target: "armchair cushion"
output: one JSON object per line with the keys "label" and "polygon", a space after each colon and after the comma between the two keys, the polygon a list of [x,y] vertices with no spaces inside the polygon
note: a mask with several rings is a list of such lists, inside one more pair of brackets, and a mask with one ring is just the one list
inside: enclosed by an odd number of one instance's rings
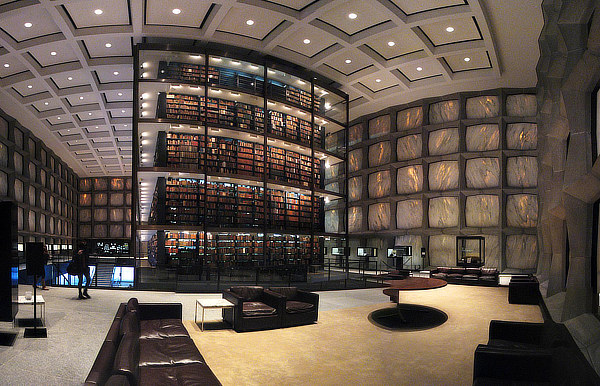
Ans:
{"label": "armchair cushion", "polygon": [[204,363],[204,359],[196,348],[192,340],[188,337],[173,337],[166,339],[139,339],[140,352],[139,367],[150,366],[163,366],[180,365],[192,363]]}
{"label": "armchair cushion", "polygon": [[274,308],[261,302],[257,302],[245,301],[242,307],[243,307],[242,312],[243,316],[258,316],[273,315],[277,313],[277,310]]}
{"label": "armchair cushion", "polygon": [[245,301],[254,301],[259,299],[264,292],[264,288],[260,286],[234,286],[230,288],[230,291],[238,295]]}
{"label": "armchair cushion", "polygon": [[308,303],[299,301],[288,300],[286,303],[286,312],[289,313],[298,313],[310,311],[315,309],[315,305],[313,304]]}
{"label": "armchair cushion", "polygon": [[481,274],[484,275],[488,276],[491,275],[496,275],[498,274],[498,270],[495,268],[481,268]]}

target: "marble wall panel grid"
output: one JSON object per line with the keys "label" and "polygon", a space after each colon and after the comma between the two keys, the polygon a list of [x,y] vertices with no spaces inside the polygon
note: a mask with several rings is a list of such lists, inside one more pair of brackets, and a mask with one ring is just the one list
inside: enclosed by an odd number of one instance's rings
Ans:
{"label": "marble wall panel grid", "polygon": [[499,225],[500,213],[500,209],[499,197],[496,195],[474,195],[466,197],[465,208],[465,216],[466,226],[471,227],[494,227]]}
{"label": "marble wall panel grid", "polygon": [[409,160],[419,158],[422,156],[422,134],[414,134],[398,138],[397,143],[397,160],[400,161]]}
{"label": "marble wall panel grid", "polygon": [[376,138],[390,133],[391,125],[391,120],[390,115],[383,115],[369,120],[369,138]]}
{"label": "marble wall panel grid", "polygon": [[349,232],[358,232],[362,230],[362,226],[363,216],[362,207],[350,207],[349,210],[348,222]]}
{"label": "marble wall panel grid", "polygon": [[450,100],[446,101],[443,101],[431,104],[429,107],[429,124],[435,124],[454,121],[458,120],[459,116],[459,108],[460,104],[458,100]]}
{"label": "marble wall panel grid", "polygon": [[369,174],[369,178],[368,183],[369,198],[379,198],[390,195],[390,188],[391,184],[390,177],[390,172],[391,171],[387,170]]}
{"label": "marble wall panel grid", "polygon": [[423,217],[423,204],[422,200],[406,200],[397,202],[396,215],[396,229],[405,229],[418,228],[422,227]]}
{"label": "marble wall panel grid", "polygon": [[330,233],[336,233],[342,231],[342,225],[340,221],[340,210],[326,210],[325,213],[325,232]]}
{"label": "marble wall panel grid", "polygon": [[457,189],[459,185],[459,168],[458,161],[441,161],[429,165],[429,173],[428,177],[429,187],[430,191],[441,191]]}
{"label": "marble wall panel grid", "polygon": [[500,182],[500,167],[498,158],[476,158],[466,160],[465,175],[467,188],[480,189],[498,187]]}
{"label": "marble wall panel grid", "polygon": [[429,246],[428,250],[429,256],[429,262],[431,266],[444,266],[449,267],[456,266],[456,240],[454,235],[433,235],[429,237]]}
{"label": "marble wall panel grid", "polygon": [[476,97],[468,98],[466,102],[466,112],[467,118],[482,118],[495,117],[499,116],[500,110],[500,102],[498,96],[480,96]]}
{"label": "marble wall panel grid", "polygon": [[527,228],[537,227],[538,211],[538,199],[537,195],[525,194],[515,194],[507,196],[506,203],[506,219],[508,227]]}
{"label": "marble wall panel grid", "polygon": [[499,149],[499,144],[500,132],[498,124],[481,124],[479,125],[474,125],[466,127],[466,147],[467,151],[475,152],[484,151],[490,151]]}
{"label": "marble wall panel grid", "polygon": [[450,128],[433,131],[429,134],[429,138],[428,145],[429,155],[441,155],[457,153],[459,150],[459,132],[458,128]]}
{"label": "marble wall panel grid", "polygon": [[505,250],[506,254],[506,268],[521,269],[536,269],[538,250],[537,236],[533,235],[524,235],[508,235],[506,238],[506,246]]}
{"label": "marble wall panel grid", "polygon": [[407,194],[416,193],[422,191],[423,187],[423,169],[422,165],[411,165],[413,166],[402,167],[397,170],[397,194]]}
{"label": "marble wall panel grid", "polygon": [[506,111],[508,116],[525,117],[535,117],[537,114],[537,100],[536,95],[532,94],[518,94],[507,96],[506,101]]}
{"label": "marble wall panel grid", "polygon": [[369,204],[368,223],[369,230],[376,231],[382,230],[386,230],[390,228],[390,219],[391,217],[390,204],[388,203]]}
{"label": "marble wall panel grid", "polygon": [[509,187],[528,188],[535,188],[537,185],[538,170],[537,157],[522,156],[524,157],[509,157],[507,160],[507,183]]}
{"label": "marble wall panel grid", "polygon": [[429,207],[428,212],[429,222],[429,226],[433,228],[438,228],[457,227],[459,223],[459,201],[457,197],[437,197],[429,200]]}
{"label": "marble wall panel grid", "polygon": [[391,146],[390,141],[382,141],[369,146],[369,167],[374,167],[390,163],[391,157]]}
{"label": "marble wall panel grid", "polygon": [[349,191],[348,192],[348,200],[351,202],[358,201],[362,199],[363,185],[363,177],[359,176],[357,177],[353,177],[348,180],[349,185],[348,187]]}
{"label": "marble wall panel grid", "polygon": [[356,144],[362,141],[364,128],[362,123],[361,123],[354,125],[349,128],[349,145],[351,146]]}
{"label": "marble wall panel grid", "polygon": [[515,150],[529,150],[536,149],[538,140],[537,124],[533,123],[511,123],[507,124],[506,135],[506,140],[508,149]]}
{"label": "marble wall panel grid", "polygon": [[361,149],[356,149],[349,152],[349,157],[348,161],[349,165],[349,172],[355,172],[362,169],[363,167],[363,150]]}
{"label": "marble wall panel grid", "polygon": [[423,111],[422,107],[414,107],[399,111],[397,114],[397,131],[401,131],[410,129],[422,126],[423,122]]}

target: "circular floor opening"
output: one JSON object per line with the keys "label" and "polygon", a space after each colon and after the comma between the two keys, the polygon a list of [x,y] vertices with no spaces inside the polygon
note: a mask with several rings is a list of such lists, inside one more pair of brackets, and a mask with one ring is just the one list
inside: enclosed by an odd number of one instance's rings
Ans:
{"label": "circular floor opening", "polygon": [[410,331],[430,329],[441,325],[448,320],[448,315],[444,312],[435,308],[421,305],[409,304],[399,304],[395,307],[388,307],[371,312],[368,317],[369,321],[378,327],[390,330]]}

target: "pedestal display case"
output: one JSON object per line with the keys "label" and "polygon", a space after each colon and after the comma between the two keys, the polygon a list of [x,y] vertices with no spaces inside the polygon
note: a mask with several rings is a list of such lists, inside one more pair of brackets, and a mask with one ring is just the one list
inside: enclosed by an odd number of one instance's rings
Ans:
{"label": "pedestal display case", "polygon": [[135,54],[136,68],[134,93],[139,105],[139,114],[134,117],[134,163],[134,201],[137,272],[137,287],[185,290],[211,290],[237,283],[276,283],[294,281],[307,282],[309,270],[317,271],[324,266],[324,246],[333,239],[342,244],[347,239],[345,217],[347,210],[346,174],[348,98],[345,94],[326,86],[311,74],[272,59],[253,54],[253,62],[247,61],[244,52],[233,48],[227,54],[217,51],[194,51],[150,45],[137,45]]}

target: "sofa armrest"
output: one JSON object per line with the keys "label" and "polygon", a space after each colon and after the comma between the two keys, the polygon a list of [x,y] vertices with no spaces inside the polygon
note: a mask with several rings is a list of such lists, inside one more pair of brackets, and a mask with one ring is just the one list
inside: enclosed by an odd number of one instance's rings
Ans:
{"label": "sofa armrest", "polygon": [[261,301],[270,306],[276,308],[280,312],[285,310],[285,305],[286,297],[278,293],[268,290],[264,290],[261,296]]}
{"label": "sofa armrest", "polygon": [[229,301],[235,305],[241,304],[243,302],[243,298],[237,294],[229,290],[224,290],[223,293],[223,298]]}
{"label": "sofa armrest", "polygon": [[541,345],[542,343],[544,328],[544,323],[537,323],[519,322],[499,320],[491,320],[489,328],[489,340],[502,340],[535,345]]}
{"label": "sofa armrest", "polygon": [[297,299],[304,302],[308,303],[313,304],[316,306],[318,306],[319,299],[319,295],[315,293],[301,290],[297,290]]}
{"label": "sofa armrest", "polygon": [[126,376],[131,385],[139,385],[139,370],[140,348],[138,335],[134,334],[125,334],[122,339],[114,359],[114,367],[113,374],[122,375]]}
{"label": "sofa armrest", "polygon": [[486,378],[517,381],[542,382],[550,382],[553,375],[552,351],[543,349],[512,349],[497,347],[479,344],[475,351],[474,358],[474,368],[473,379],[482,378]]}
{"label": "sofa armrest", "polygon": [[139,303],[140,316],[140,320],[170,319],[182,319],[182,303]]}

